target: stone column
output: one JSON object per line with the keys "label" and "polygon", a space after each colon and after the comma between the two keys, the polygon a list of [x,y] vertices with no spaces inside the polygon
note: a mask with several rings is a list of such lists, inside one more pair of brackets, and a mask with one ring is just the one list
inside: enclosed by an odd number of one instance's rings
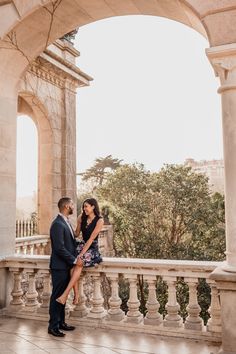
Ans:
{"label": "stone column", "polygon": [[[64,117],[62,117],[62,155],[61,164],[62,168],[61,191],[63,196],[67,196],[71,197],[74,201],[76,203],[77,196],[76,191],[76,128],[76,87],[74,81],[68,79],[65,81],[64,96]],[[75,221],[76,212],[74,215],[74,219]]]}
{"label": "stone column", "polygon": [[0,256],[14,254],[15,250],[15,224],[16,202],[16,128],[17,106],[17,93],[13,91],[7,92],[3,88],[0,94],[0,241],[1,245],[0,252]]}
{"label": "stone column", "polygon": [[220,292],[221,314],[222,326],[222,348],[221,353],[228,354],[236,354],[236,337],[235,333],[236,323],[236,309],[235,305],[236,301],[236,43],[233,43],[207,49],[206,53],[214,69],[217,76],[219,76],[221,85],[217,92],[221,94],[222,106],[222,117],[223,135],[224,157],[225,179],[225,205],[226,227],[226,261],[221,268],[217,268],[209,277],[216,281],[216,285]]}
{"label": "stone column", "polygon": [[[16,91],[13,87],[14,83],[12,78],[5,73],[1,76],[0,85],[0,242],[1,246],[0,251],[0,256],[10,255],[15,253],[15,231],[16,195],[16,128],[17,106],[17,95]],[[6,304],[6,294],[5,290],[7,285],[7,278],[8,274],[3,267],[0,271],[0,308],[4,307]]]}

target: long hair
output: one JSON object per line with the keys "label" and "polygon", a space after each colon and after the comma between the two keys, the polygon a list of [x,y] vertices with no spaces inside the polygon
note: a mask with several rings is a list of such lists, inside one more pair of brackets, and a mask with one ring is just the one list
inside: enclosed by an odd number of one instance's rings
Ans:
{"label": "long hair", "polygon": [[84,201],[82,205],[82,218],[81,222],[84,226],[85,225],[87,220],[87,216],[84,211],[84,204],[86,203],[92,206],[94,206],[94,210],[93,210],[95,215],[98,217],[100,217],[101,216],[99,206],[97,200],[94,198],[88,198],[85,200]]}

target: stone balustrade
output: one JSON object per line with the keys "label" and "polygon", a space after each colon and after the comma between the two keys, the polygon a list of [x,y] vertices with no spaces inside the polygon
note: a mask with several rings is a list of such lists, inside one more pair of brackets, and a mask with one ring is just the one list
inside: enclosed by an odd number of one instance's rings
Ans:
{"label": "stone balustrade", "polygon": [[49,255],[50,253],[50,237],[47,235],[33,235],[35,236],[22,237],[16,238],[15,248],[15,252],[16,254],[29,255]]}
{"label": "stone balustrade", "polygon": [[[221,341],[221,329],[220,306],[218,291],[215,283],[209,276],[215,268],[221,264],[220,262],[209,262],[139,259],[111,258],[105,258],[99,266],[85,269],[78,283],[80,298],[78,305],[72,306],[68,300],[67,311],[71,323],[87,326],[97,326],[112,329],[163,335],[219,342]],[[50,293],[50,286],[49,256],[16,255],[12,257],[8,257],[1,262],[1,266],[6,268],[12,281],[12,287],[10,291],[8,304],[4,312],[10,316],[48,320],[48,312]],[[211,289],[211,297],[209,310],[210,318],[205,326],[200,315],[201,309],[198,302],[198,296],[201,296],[199,282],[203,278]],[[176,293],[179,280],[183,281],[188,290],[187,316],[184,320],[180,314]],[[164,317],[160,312],[160,305],[158,299],[161,284],[167,289],[167,298]],[[122,310],[120,297],[121,285],[124,281],[128,287],[128,298],[126,311]],[[141,278],[146,289],[145,310],[142,314],[140,308],[140,293],[138,289],[138,283]],[[27,279],[27,287],[23,290],[22,279]],[[39,281],[41,285],[40,291],[38,285]],[[108,301],[104,301],[108,297]]]}
{"label": "stone balustrade", "polygon": [[38,226],[37,221],[36,219],[29,219],[25,220],[24,219],[20,220],[16,220],[16,238],[21,237],[32,236],[37,234],[37,230]]}
{"label": "stone balustrade", "polygon": [[[15,254],[32,255],[50,255],[50,237],[47,235],[32,235],[34,236],[16,237],[15,250]],[[103,257],[104,256],[114,256],[113,239],[113,230],[112,225],[105,225],[99,235],[98,242],[99,240],[99,249]]]}

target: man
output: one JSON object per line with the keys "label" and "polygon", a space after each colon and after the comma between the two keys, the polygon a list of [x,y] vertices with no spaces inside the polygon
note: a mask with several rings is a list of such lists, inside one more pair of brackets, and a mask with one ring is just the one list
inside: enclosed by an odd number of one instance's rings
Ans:
{"label": "man", "polygon": [[75,326],[70,326],[65,323],[65,305],[60,304],[55,300],[65,291],[70,279],[70,269],[78,262],[83,262],[79,259],[77,259],[76,243],[73,230],[69,222],[69,215],[73,214],[74,208],[74,204],[71,198],[63,197],[58,202],[59,213],[55,220],[53,221],[50,229],[51,249],[52,249],[51,253],[50,264],[52,283],[52,292],[50,300],[49,314],[50,316],[48,329],[48,333],[59,338],[65,336],[65,334],[59,330],[69,331],[74,330]]}

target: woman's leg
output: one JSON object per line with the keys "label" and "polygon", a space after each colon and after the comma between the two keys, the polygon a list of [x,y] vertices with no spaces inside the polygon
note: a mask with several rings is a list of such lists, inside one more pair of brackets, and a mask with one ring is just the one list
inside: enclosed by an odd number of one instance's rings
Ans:
{"label": "woman's leg", "polygon": [[[75,296],[77,293],[77,297],[78,297],[78,293],[77,283],[81,274],[83,266],[81,265],[75,265],[74,269],[73,267],[73,272],[69,283],[67,287],[61,296],[56,299],[56,301],[64,305],[66,302],[71,289],[76,286],[77,290],[77,292],[76,294],[75,292]],[[76,289],[75,291],[76,292]]]}

